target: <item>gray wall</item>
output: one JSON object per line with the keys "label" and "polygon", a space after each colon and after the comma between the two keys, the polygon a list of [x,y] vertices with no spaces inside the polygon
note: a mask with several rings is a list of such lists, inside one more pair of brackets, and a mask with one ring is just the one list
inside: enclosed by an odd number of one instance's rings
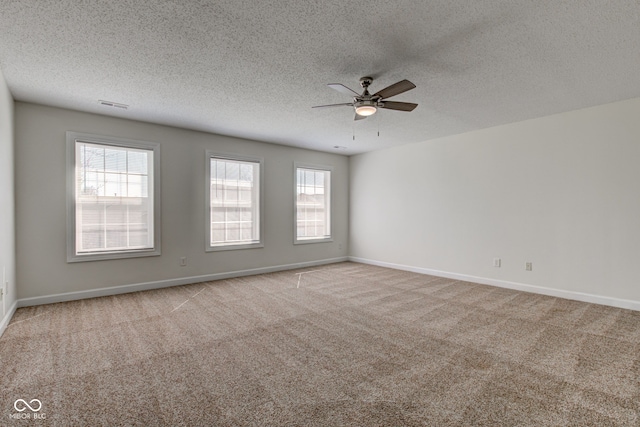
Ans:
{"label": "gray wall", "polygon": [[[640,249],[640,98],[620,102],[355,156],[350,161],[351,187],[350,255],[366,260],[546,288],[640,302],[638,259]],[[493,267],[493,257],[502,258],[502,268]],[[525,262],[533,262],[533,271],[525,271]]]}
{"label": "gray wall", "polygon": [[17,299],[15,267],[14,196],[14,101],[6,85],[4,77],[0,71],[0,268],[4,269],[5,279],[5,284],[8,283],[7,292],[0,307],[0,324]]}
{"label": "gray wall", "polygon": [[[300,149],[78,112],[26,103],[17,102],[15,107],[16,125],[16,204],[17,270],[19,298],[29,298],[108,287],[208,275],[220,273],[332,259],[347,256],[348,220],[348,157]],[[66,263],[65,150],[65,131],[84,132],[108,136],[157,142],[161,143],[162,227],[162,255],[157,257],[74,263]],[[205,174],[205,153],[206,149],[263,157],[265,187],[264,248],[218,252],[205,252],[205,192],[207,188]],[[293,161],[333,166],[333,203],[332,210],[333,242],[302,245],[293,245],[293,196]],[[188,257],[187,267],[179,267],[179,257]]]}

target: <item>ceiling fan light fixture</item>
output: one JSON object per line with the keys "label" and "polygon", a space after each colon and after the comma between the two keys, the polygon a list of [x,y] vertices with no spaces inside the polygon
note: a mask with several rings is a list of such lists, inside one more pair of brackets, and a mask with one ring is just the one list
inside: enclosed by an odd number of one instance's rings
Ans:
{"label": "ceiling fan light fixture", "polygon": [[359,105],[361,106],[357,106],[355,110],[356,114],[360,115],[361,116],[370,116],[376,113],[377,109],[374,105]]}

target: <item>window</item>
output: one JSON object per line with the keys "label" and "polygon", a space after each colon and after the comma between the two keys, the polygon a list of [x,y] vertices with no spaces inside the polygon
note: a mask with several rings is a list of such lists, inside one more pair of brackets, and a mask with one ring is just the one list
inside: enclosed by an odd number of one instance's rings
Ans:
{"label": "window", "polygon": [[68,192],[68,248],[67,261],[71,262],[160,255],[159,193],[159,144],[146,142],[125,140],[71,132],[67,132]]}
{"label": "window", "polygon": [[261,226],[262,204],[261,186],[262,160],[243,156],[227,155],[221,155],[207,151],[207,173],[209,185],[208,194],[208,212],[207,216],[208,232],[207,247],[208,251],[252,248],[257,247],[263,247]]}
{"label": "window", "polygon": [[295,243],[309,243],[321,241],[331,241],[331,168],[315,166],[295,164],[296,178],[296,220]]}

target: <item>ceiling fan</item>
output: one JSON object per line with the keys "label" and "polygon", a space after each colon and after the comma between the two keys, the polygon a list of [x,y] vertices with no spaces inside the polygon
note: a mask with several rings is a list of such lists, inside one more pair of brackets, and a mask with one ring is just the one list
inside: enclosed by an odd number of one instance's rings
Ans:
{"label": "ceiling fan", "polygon": [[318,108],[342,106],[350,106],[355,108],[355,116],[354,120],[361,120],[366,118],[371,115],[375,114],[378,108],[409,112],[414,110],[418,104],[405,102],[387,101],[386,99],[403,93],[416,87],[413,83],[405,79],[380,90],[372,95],[369,93],[368,88],[373,81],[373,77],[361,77],[360,83],[364,90],[361,94],[339,83],[328,84],[329,87],[337,91],[353,96],[353,102],[349,103],[345,103],[315,106],[311,108]]}

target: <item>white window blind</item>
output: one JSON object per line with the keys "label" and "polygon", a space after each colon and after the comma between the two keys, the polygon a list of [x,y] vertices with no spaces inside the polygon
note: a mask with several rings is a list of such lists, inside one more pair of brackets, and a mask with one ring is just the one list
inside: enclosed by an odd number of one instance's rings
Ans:
{"label": "white window blind", "polygon": [[330,192],[331,188],[331,170],[325,170],[302,167],[296,167],[296,240],[301,241],[316,240],[320,239],[325,240],[331,238]]}
{"label": "white window blind", "polygon": [[120,147],[77,141],[76,150],[76,250],[78,254],[94,252],[135,250],[136,249],[150,249],[154,247],[153,182],[153,150]]}
{"label": "white window blind", "polygon": [[209,249],[213,250],[219,248],[261,246],[261,232],[260,228],[261,202],[260,182],[261,170],[261,161],[238,158],[221,157],[209,154],[209,176],[210,180],[209,203]]}

